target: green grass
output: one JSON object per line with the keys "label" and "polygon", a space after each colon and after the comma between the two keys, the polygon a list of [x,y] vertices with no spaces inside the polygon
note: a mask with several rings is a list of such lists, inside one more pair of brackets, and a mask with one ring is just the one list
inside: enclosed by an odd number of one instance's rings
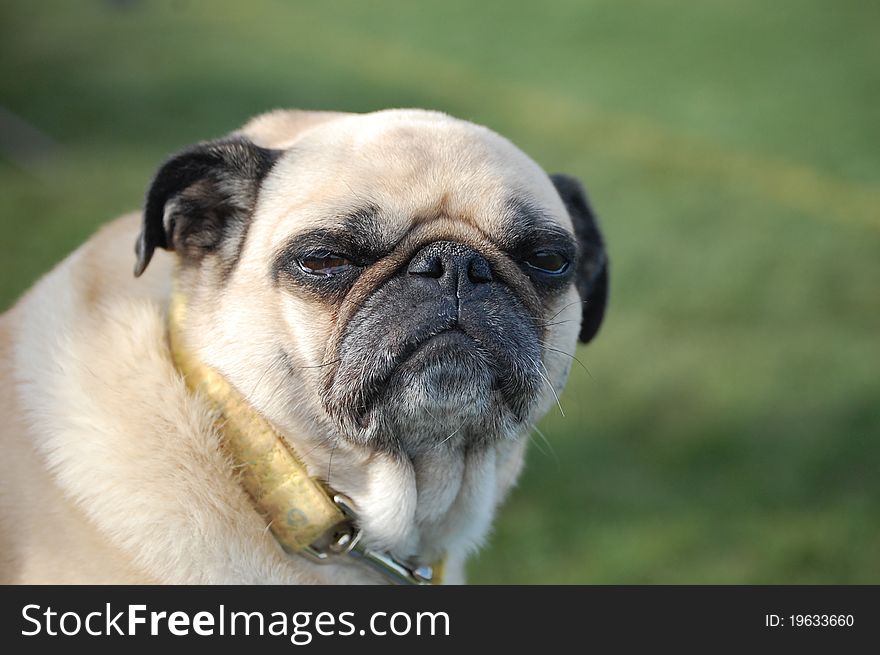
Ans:
{"label": "green grass", "polygon": [[365,111],[392,106],[430,106],[489,125],[512,139],[549,170],[573,172],[585,180],[602,218],[613,264],[612,306],[599,340],[577,353],[590,374],[576,365],[561,405],[541,425],[552,451],[537,438],[521,482],[504,508],[490,543],[470,567],[473,582],[699,583],[880,583],[880,120],[880,6],[876,2],[568,1],[516,5],[510,2],[370,3],[352,1],[307,4],[272,2],[133,2],[121,9],[109,2],[6,2],[0,12],[0,103],[56,139],[57,152],[24,170],[0,160],[0,302],[5,306],[105,220],[139,205],[146,183],[161,158],[185,144],[224,133],[259,111],[281,106]]}

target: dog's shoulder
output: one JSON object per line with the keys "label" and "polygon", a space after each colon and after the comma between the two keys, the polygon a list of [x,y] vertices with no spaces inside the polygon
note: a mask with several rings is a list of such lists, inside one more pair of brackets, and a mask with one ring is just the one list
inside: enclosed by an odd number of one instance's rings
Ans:
{"label": "dog's shoulder", "polygon": [[[141,216],[133,213],[110,223],[47,274],[0,321],[1,381],[9,390],[1,407],[6,415],[0,427],[0,445],[9,456],[0,466],[0,552],[0,581],[16,581],[115,582],[232,583],[267,581],[288,584],[318,579],[304,570],[306,563],[292,564],[267,533],[263,519],[255,513],[219,443],[213,411],[200,398],[190,395],[170,356],[167,334],[167,306],[173,267],[171,255],[163,252],[143,277],[133,278],[133,247]],[[16,475],[3,476],[4,466],[18,468]],[[64,549],[50,547],[63,542]]]}
{"label": "dog's shoulder", "polygon": [[[132,283],[133,244],[139,227],[140,213],[131,213],[109,223],[34,284],[13,307],[0,316],[0,381],[5,391],[0,398],[0,410],[5,419],[0,427],[0,445],[5,455],[0,467],[0,582],[68,582],[125,580],[142,582],[148,579],[111,545],[88,517],[92,509],[69,481],[80,477],[83,485],[95,484],[95,477],[75,474],[76,455],[88,456],[90,427],[109,423],[99,409],[115,397],[109,385],[100,384],[108,369],[127,366],[119,337],[106,328],[135,320],[131,310],[140,303],[143,312],[159,315],[170,277],[169,261],[156,267],[147,283],[138,287]],[[61,559],[49,545],[61,539],[66,545]],[[120,438],[116,448],[125,451],[125,440]]]}

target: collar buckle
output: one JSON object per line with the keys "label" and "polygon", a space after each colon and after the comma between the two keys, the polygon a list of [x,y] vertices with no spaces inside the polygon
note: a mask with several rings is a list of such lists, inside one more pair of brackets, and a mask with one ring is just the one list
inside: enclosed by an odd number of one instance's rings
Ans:
{"label": "collar buckle", "polygon": [[429,566],[412,567],[385,552],[381,552],[366,548],[361,542],[362,532],[353,522],[356,516],[351,499],[337,492],[332,499],[348,519],[334,535],[326,548],[312,544],[300,552],[314,562],[322,564],[330,563],[336,556],[348,557],[367,566],[387,579],[393,585],[430,585],[435,584],[433,567]]}

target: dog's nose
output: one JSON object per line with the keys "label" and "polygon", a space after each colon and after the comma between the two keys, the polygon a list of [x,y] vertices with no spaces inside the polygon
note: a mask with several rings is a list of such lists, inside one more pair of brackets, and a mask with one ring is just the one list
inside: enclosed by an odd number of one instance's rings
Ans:
{"label": "dog's nose", "polygon": [[436,279],[444,290],[457,292],[459,296],[463,291],[471,290],[477,285],[490,282],[492,278],[491,267],[485,258],[478,252],[472,248],[463,244],[449,241],[436,241],[422,248],[411,260],[408,267],[408,273],[413,276]]}

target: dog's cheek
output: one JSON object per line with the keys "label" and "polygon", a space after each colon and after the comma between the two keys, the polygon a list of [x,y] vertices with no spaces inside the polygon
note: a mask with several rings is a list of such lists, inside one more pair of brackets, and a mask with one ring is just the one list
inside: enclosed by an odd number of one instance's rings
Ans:
{"label": "dog's cheek", "polygon": [[285,341],[287,350],[295,355],[304,366],[319,367],[326,366],[334,357],[335,345],[329,336],[334,332],[333,318],[330,310],[313,302],[292,295],[281,289],[280,294],[280,312],[283,323],[280,337]]}
{"label": "dog's cheek", "polygon": [[565,295],[559,297],[550,310],[546,314],[544,340],[548,347],[544,348],[544,360],[550,379],[564,388],[574,357],[578,342],[582,318],[582,308],[583,303],[576,288],[572,287]]}

